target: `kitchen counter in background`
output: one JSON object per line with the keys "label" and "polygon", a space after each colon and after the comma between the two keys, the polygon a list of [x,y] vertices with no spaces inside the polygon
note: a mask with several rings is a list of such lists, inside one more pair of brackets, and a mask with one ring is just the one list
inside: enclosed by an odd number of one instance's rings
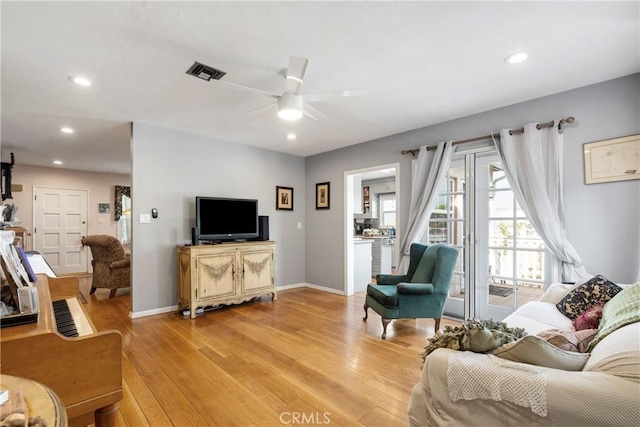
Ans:
{"label": "kitchen counter in background", "polygon": [[354,267],[353,271],[354,275],[354,292],[358,292],[365,291],[369,283],[371,283],[372,273],[372,249],[373,239],[364,239],[355,237],[353,242],[354,246]]}
{"label": "kitchen counter in background", "polygon": [[388,236],[376,236],[372,238],[373,243],[372,246],[372,272],[373,276],[380,274],[392,274],[392,263],[395,238]]}
{"label": "kitchen counter in background", "polygon": [[364,236],[356,235],[354,238],[354,243],[359,242],[370,241],[372,245],[371,252],[371,274],[373,278],[378,274],[392,274],[393,270],[393,254],[395,242],[395,236],[384,235],[382,236]]}

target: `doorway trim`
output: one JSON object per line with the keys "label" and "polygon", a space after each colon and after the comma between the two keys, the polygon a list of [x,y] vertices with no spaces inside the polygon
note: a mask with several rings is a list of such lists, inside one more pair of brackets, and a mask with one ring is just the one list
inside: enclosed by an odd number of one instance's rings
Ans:
{"label": "doorway trim", "polygon": [[[360,175],[365,173],[379,171],[385,169],[394,169],[396,179],[395,183],[396,203],[396,239],[401,233],[399,227],[399,218],[401,218],[401,207],[400,162],[392,163],[354,170],[344,171],[344,204],[345,208],[344,213],[344,251],[345,255],[344,274],[344,295],[349,296],[354,294],[353,266],[354,260],[353,242],[354,234],[353,224],[354,212],[354,202],[353,198],[354,188],[354,176]],[[398,245],[393,248],[397,256]]]}

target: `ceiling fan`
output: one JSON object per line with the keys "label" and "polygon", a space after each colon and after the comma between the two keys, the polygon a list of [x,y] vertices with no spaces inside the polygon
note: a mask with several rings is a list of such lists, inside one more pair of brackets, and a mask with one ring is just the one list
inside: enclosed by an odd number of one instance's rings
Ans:
{"label": "ceiling fan", "polygon": [[284,120],[298,120],[304,115],[316,120],[327,117],[326,115],[310,105],[309,102],[316,102],[338,97],[367,96],[367,90],[348,90],[308,94],[299,94],[309,62],[307,58],[291,56],[289,62],[285,77],[286,79],[284,92],[279,94],[222,80],[220,80],[226,73],[197,62],[189,69],[187,73],[208,81],[214,79],[243,90],[268,96],[277,100],[265,106],[247,112],[247,114],[254,114],[273,109],[277,109],[279,117]]}

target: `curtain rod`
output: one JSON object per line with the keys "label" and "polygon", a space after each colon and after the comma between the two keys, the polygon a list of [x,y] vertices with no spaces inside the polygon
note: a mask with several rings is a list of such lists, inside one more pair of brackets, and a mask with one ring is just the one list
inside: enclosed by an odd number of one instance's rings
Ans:
{"label": "curtain rod", "polygon": [[[491,134],[472,138],[456,141],[454,141],[453,145],[468,143],[483,140],[489,139],[493,136]],[[546,123],[537,124],[536,127],[539,130],[545,128],[554,127],[554,120]],[[569,123],[570,124],[574,122],[575,118],[571,116],[564,119],[562,119],[558,125],[559,129],[563,124]],[[415,157],[420,150],[419,147],[418,149],[402,150],[401,153],[403,155],[407,154],[411,154]],[[508,130],[510,135],[516,134],[520,134],[524,132],[524,127],[520,127],[522,128]],[[437,145],[431,145],[427,147],[427,151],[433,149],[437,147]],[[500,134],[495,131],[493,137],[500,138]]]}

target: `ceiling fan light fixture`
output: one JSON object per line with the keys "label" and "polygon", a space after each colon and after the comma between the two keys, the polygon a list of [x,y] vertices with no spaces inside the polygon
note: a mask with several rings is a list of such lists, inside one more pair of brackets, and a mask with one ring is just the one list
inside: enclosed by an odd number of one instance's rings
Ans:
{"label": "ceiling fan light fixture", "polygon": [[299,120],[302,116],[304,114],[300,110],[292,108],[282,108],[278,110],[278,115],[281,119],[289,121]]}
{"label": "ceiling fan light fixture", "polygon": [[278,100],[278,115],[281,119],[289,121],[297,120],[301,118],[303,114],[303,102],[302,97],[298,95],[288,94],[283,94]]}

